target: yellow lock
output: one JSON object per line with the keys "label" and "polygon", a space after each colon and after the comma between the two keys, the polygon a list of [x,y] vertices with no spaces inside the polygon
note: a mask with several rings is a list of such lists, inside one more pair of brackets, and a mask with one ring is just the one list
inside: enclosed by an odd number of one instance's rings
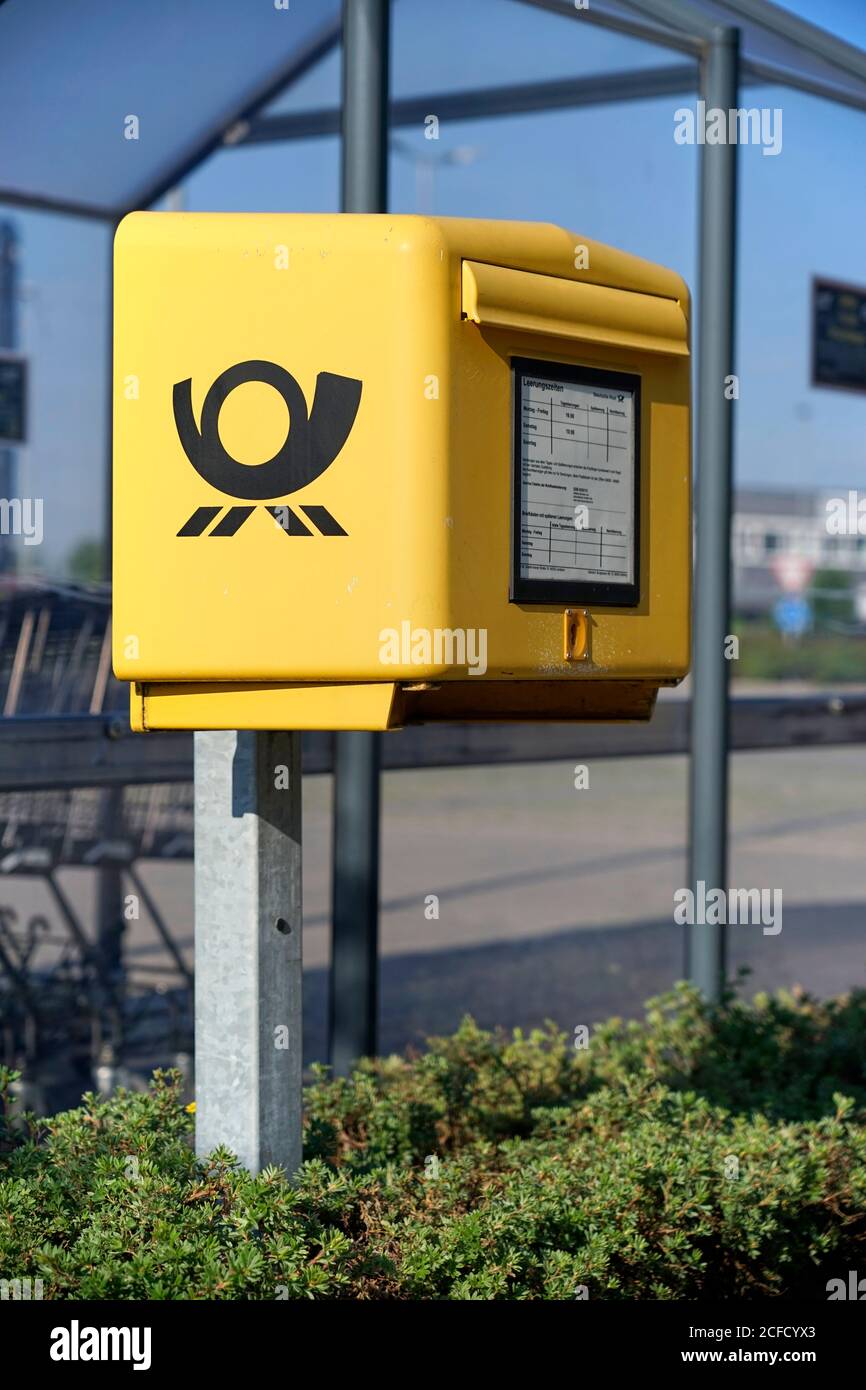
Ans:
{"label": "yellow lock", "polygon": [[616,720],[649,718],[659,686],[676,684],[689,668],[690,548],[689,294],[679,275],[550,225],[415,217],[133,213],[120,224],[115,244],[114,670],[130,683],[133,728],[386,728],[435,720]]}

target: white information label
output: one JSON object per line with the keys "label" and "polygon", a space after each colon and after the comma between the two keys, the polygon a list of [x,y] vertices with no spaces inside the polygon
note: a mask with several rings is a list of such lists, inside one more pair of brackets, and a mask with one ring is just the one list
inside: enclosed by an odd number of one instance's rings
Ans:
{"label": "white information label", "polygon": [[635,582],[635,394],[629,389],[556,379],[522,372],[520,396],[520,579],[532,581],[632,586]]}

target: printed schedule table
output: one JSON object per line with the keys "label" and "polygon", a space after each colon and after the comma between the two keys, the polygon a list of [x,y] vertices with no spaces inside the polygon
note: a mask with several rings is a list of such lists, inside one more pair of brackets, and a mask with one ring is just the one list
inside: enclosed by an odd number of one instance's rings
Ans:
{"label": "printed schedule table", "polygon": [[593,382],[587,369],[586,380],[560,380],[543,372],[546,363],[538,362],[539,373],[520,373],[515,447],[519,449],[519,577],[526,581],[634,587],[635,579],[636,390]]}

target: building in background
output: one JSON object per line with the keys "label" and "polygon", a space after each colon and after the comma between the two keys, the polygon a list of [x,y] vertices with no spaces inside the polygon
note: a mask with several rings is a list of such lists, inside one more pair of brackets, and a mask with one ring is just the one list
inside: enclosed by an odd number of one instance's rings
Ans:
{"label": "building in background", "polygon": [[[847,490],[784,490],[741,488],[736,492],[732,529],[732,571],[734,612],[743,617],[768,617],[783,593],[806,588],[812,573],[821,570],[844,570],[852,575],[851,587],[855,595],[866,590],[866,535],[838,536],[827,531],[827,504],[832,498],[847,497]],[[798,564],[803,582],[796,582]]]}

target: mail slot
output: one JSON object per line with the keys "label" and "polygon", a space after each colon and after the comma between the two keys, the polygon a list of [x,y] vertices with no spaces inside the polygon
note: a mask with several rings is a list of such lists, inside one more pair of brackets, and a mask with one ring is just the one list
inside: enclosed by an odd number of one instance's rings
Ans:
{"label": "mail slot", "polygon": [[130,684],[133,728],[385,729],[439,720],[637,720],[650,718],[659,687],[678,684],[688,669],[690,605],[689,299],[677,274],[552,225],[422,217],[135,213],[120,223],[115,244],[114,670]]}

